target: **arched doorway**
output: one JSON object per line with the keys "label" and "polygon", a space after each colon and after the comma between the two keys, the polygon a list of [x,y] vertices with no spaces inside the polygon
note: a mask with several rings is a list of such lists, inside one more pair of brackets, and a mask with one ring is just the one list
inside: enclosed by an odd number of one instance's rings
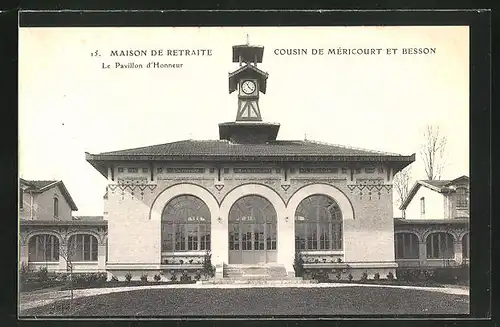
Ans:
{"label": "arched doorway", "polygon": [[256,195],[248,195],[237,200],[232,206],[229,212],[229,224],[228,228],[229,236],[229,263],[234,264],[254,264],[276,262],[277,238],[277,230],[276,226],[277,218],[276,211],[272,204],[264,197]]}

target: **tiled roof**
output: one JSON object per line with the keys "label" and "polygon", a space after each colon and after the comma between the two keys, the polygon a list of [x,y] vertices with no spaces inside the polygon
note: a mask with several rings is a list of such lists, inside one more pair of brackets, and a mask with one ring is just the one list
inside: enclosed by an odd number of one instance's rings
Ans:
{"label": "tiled roof", "polygon": [[31,186],[31,188],[35,190],[39,190],[45,187],[55,183],[59,181],[53,180],[23,180],[24,182],[30,186]]}
{"label": "tiled roof", "polygon": [[52,180],[27,180],[20,178],[21,183],[29,186],[23,191],[28,192],[40,193],[57,186],[59,186],[62,193],[70,207],[72,211],[77,211],[78,209],[76,205],[69,192],[62,181]]}
{"label": "tiled roof", "polygon": [[446,185],[450,183],[450,180],[422,180],[422,182],[423,182],[441,189],[442,188],[446,186]]}
{"label": "tiled roof", "polygon": [[398,209],[405,210],[417,192],[420,187],[423,186],[434,191],[439,192],[455,192],[454,183],[463,179],[469,180],[465,175],[452,180],[419,180],[415,182],[415,183],[408,193],[408,195],[402,203]]}
{"label": "tiled roof", "polygon": [[224,140],[185,140],[176,142],[124,150],[100,153],[99,155],[148,156],[166,156],[170,155],[179,156],[247,156],[251,157],[256,156],[267,156],[271,157],[282,156],[401,156],[397,154],[357,148],[310,141],[274,141],[263,144],[239,144]]}

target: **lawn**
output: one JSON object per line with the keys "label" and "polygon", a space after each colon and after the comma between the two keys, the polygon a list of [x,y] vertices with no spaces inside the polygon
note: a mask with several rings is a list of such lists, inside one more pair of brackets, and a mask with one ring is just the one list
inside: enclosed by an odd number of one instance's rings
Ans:
{"label": "lawn", "polygon": [[363,287],[354,286],[337,288],[269,288],[213,289],[153,289],[122,292],[75,299],[70,314],[66,308],[64,314],[60,313],[63,301],[40,307],[28,309],[21,313],[21,317],[34,316],[40,317],[67,315],[88,317],[93,316],[107,317],[130,316],[163,316],[168,317],[191,316],[240,316],[244,315],[275,316],[341,315],[408,314],[416,315],[429,314],[467,314],[469,310],[469,300],[467,296],[446,294],[435,292],[418,290],[387,288]]}

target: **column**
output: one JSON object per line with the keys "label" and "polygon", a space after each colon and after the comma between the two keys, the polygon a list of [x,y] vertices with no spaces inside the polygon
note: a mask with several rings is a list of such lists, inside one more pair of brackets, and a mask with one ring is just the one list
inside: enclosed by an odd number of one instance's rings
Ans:
{"label": "column", "polygon": [[228,254],[229,250],[228,237],[228,217],[219,217],[217,212],[217,216],[213,217],[211,224],[211,242],[212,264],[218,266],[224,263],[228,264]]}
{"label": "column", "polygon": [[426,263],[427,255],[426,243],[424,242],[419,242],[419,262],[420,266],[424,266]]}
{"label": "column", "polygon": [[67,254],[67,244],[61,241],[59,249],[60,247],[59,254],[60,252],[59,259],[58,272],[69,272],[69,270],[67,266],[67,262],[65,257]]}
{"label": "column", "polygon": [[462,264],[463,253],[462,252],[462,243],[459,241],[454,241],[454,255],[455,265],[459,265]]}
{"label": "column", "polygon": [[28,263],[29,257],[29,252],[28,245],[27,243],[25,244],[21,244],[20,247],[20,255],[19,260],[20,266],[29,264]]}
{"label": "column", "polygon": [[293,266],[295,253],[294,228],[294,217],[286,217],[286,212],[277,212],[277,259],[278,263],[284,265],[286,270],[289,275],[295,275]]}
{"label": "column", "polygon": [[98,266],[97,268],[99,272],[103,272],[106,271],[106,247],[107,247],[106,243],[99,243],[98,246]]}

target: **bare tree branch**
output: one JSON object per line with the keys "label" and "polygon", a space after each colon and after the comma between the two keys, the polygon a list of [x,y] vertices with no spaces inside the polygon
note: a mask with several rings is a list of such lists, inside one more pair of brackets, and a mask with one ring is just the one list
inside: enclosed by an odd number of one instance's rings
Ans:
{"label": "bare tree branch", "polygon": [[[398,206],[400,206],[408,196],[410,184],[411,176],[411,166],[407,166],[407,167],[397,173],[394,177],[393,182],[393,186],[395,189],[397,193],[397,202]],[[404,215],[404,209],[403,211],[403,217]]]}
{"label": "bare tree branch", "polygon": [[424,165],[425,172],[428,180],[440,179],[445,165],[445,153],[447,142],[446,136],[441,135],[439,126],[435,125],[427,125],[424,134],[424,140],[421,146],[420,152]]}

